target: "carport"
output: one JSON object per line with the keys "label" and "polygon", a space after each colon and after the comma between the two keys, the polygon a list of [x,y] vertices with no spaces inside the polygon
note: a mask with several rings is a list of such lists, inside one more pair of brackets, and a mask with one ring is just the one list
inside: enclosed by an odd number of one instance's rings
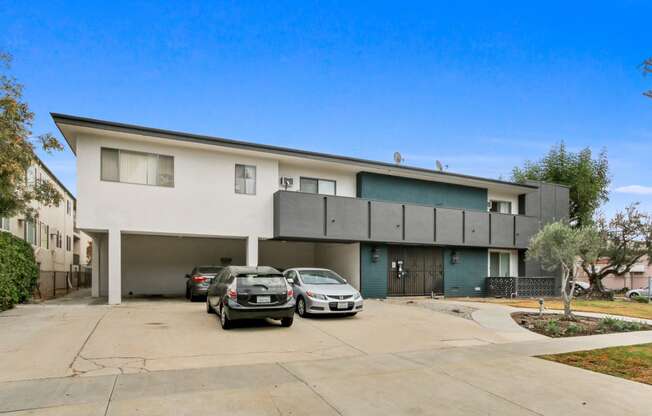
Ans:
{"label": "carport", "polygon": [[258,264],[274,267],[281,270],[294,267],[312,267],[327,268],[333,270],[344,278],[359,291],[360,283],[360,243],[330,243],[306,241],[260,240],[258,244]]}
{"label": "carport", "polygon": [[[213,265],[246,264],[246,256],[247,238],[231,238],[188,235],[160,235],[136,233],[122,233],[120,246],[121,282],[121,293],[123,297],[136,296],[183,296],[185,289],[185,275],[198,265]],[[109,248],[107,234],[94,234],[94,258],[96,253],[99,273],[93,284],[98,287],[99,296],[108,296],[108,255]]]}

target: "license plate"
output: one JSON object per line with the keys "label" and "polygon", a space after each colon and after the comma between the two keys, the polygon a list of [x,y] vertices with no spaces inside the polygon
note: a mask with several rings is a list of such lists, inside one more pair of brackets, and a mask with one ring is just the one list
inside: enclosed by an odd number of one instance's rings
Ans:
{"label": "license plate", "polygon": [[339,309],[348,309],[348,302],[338,302],[337,307]]}
{"label": "license plate", "polygon": [[258,303],[270,303],[271,301],[271,297],[269,296],[257,296],[256,301]]}

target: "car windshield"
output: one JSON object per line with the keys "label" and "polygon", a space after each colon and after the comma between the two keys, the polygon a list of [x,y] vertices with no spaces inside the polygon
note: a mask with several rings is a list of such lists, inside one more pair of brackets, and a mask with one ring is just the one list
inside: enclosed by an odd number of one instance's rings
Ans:
{"label": "car windshield", "polygon": [[197,269],[198,273],[203,274],[215,274],[219,273],[222,269],[222,267],[214,266],[211,266],[207,267],[200,267]]}
{"label": "car windshield", "polygon": [[298,273],[300,273],[302,279],[305,284],[314,285],[327,285],[342,284],[346,284],[345,280],[335,273],[329,270],[302,270]]}

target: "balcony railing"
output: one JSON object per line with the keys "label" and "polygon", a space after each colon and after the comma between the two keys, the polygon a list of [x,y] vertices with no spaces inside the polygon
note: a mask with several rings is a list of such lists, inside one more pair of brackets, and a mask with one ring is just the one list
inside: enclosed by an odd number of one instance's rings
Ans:
{"label": "balcony railing", "polygon": [[288,239],[328,240],[335,241],[361,241],[416,244],[428,244],[504,248],[527,248],[530,238],[539,230],[539,220],[535,217],[472,210],[445,208],[378,201],[359,198],[333,196],[287,191],[277,191],[274,196],[274,237]]}

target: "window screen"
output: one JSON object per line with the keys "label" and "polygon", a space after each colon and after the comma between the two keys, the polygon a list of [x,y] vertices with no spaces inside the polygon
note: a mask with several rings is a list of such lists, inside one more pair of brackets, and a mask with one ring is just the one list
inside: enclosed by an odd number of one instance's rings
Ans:
{"label": "window screen", "polygon": [[316,178],[310,178],[300,177],[300,191],[308,193],[315,193],[327,195],[336,195],[336,181]]}
{"label": "window screen", "polygon": [[113,149],[102,148],[101,179],[108,181],[116,181],[128,183],[154,185],[171,187],[174,186],[174,158],[170,156]]}

